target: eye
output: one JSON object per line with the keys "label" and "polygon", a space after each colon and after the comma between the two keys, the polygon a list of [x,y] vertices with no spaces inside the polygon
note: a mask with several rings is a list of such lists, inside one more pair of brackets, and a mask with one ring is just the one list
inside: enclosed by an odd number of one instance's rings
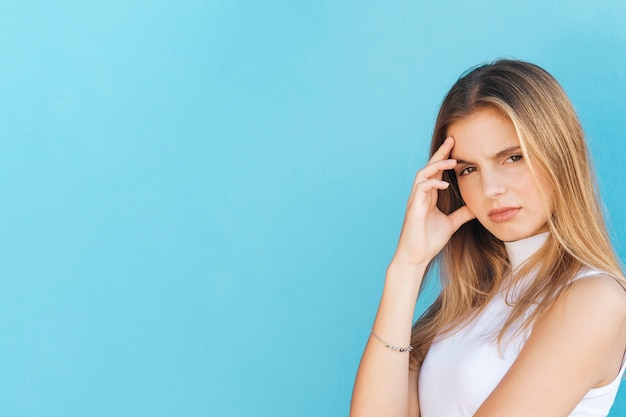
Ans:
{"label": "eye", "polygon": [[516,155],[511,155],[511,156],[507,158],[506,162],[517,162],[521,160],[522,160],[523,156],[518,154]]}
{"label": "eye", "polygon": [[476,171],[476,167],[469,166],[471,167],[467,167],[461,170],[458,175],[461,176],[465,176],[470,174],[471,173]]}

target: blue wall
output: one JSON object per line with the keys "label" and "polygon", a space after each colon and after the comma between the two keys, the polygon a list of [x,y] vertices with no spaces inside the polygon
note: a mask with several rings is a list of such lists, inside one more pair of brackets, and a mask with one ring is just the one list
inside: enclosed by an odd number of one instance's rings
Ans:
{"label": "blue wall", "polygon": [[[626,260],[626,200],[622,178],[626,143],[626,6],[622,0],[592,2],[579,0],[507,2],[495,1],[247,1],[81,1],[39,2],[28,0],[4,5],[0,18],[0,180],[2,244],[0,254],[0,414],[14,416],[346,416],[354,375],[374,316],[387,264],[394,250],[414,172],[425,162],[429,137],[439,103],[459,74],[470,66],[501,56],[532,60],[554,73],[569,93],[587,130],[619,256]],[[611,416],[626,415],[626,392],[623,388]]]}

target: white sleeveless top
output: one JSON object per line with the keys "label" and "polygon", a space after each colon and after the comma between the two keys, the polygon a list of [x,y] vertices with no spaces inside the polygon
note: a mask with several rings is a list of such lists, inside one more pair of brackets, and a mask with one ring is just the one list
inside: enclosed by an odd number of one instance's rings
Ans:
{"label": "white sleeveless top", "polygon": [[[504,292],[496,295],[479,315],[460,331],[433,342],[420,369],[418,389],[421,417],[471,417],[497,385],[515,360],[528,337],[529,332],[516,336],[508,344],[506,336],[500,350],[496,341],[498,333],[512,309],[505,300],[515,299],[516,292]],[[606,417],[614,400],[625,368],[623,364],[618,375],[609,385],[590,390],[572,412],[569,417]],[[505,243],[511,266],[514,271],[544,244],[548,236],[547,232],[518,241]],[[599,273],[597,271],[585,270],[576,279]],[[511,336],[517,330],[513,327],[506,335]]]}

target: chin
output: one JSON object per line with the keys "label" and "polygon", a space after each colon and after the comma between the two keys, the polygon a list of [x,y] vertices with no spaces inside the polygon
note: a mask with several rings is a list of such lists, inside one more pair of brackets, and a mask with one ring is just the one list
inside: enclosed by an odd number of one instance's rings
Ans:
{"label": "chin", "polygon": [[[504,242],[512,242],[524,239],[545,232],[549,230],[546,225],[545,227],[533,228],[532,229],[527,227],[523,228],[519,227],[502,227],[491,225],[488,227],[483,224],[488,231],[498,239]],[[529,229],[533,231],[529,232]]]}

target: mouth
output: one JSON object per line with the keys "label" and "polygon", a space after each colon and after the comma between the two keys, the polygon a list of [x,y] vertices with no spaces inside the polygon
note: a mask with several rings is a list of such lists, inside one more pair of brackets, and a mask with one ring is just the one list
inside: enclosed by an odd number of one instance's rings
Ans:
{"label": "mouth", "polygon": [[503,207],[503,208],[491,210],[488,214],[490,220],[497,223],[507,221],[513,218],[522,209],[518,207]]}

